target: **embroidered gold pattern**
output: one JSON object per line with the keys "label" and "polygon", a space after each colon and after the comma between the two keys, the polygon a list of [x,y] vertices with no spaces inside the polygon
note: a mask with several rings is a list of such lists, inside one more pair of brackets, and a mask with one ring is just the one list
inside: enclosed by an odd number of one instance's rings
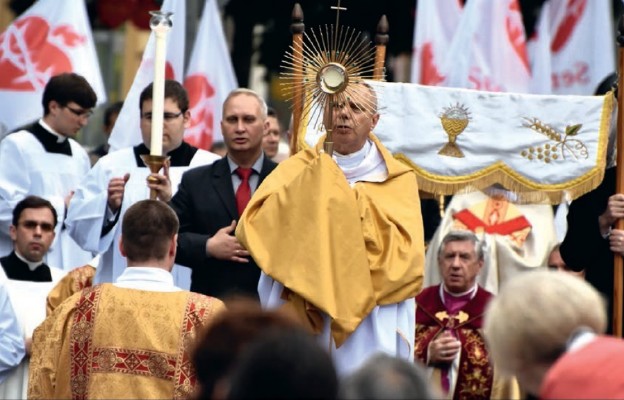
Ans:
{"label": "embroidered gold pattern", "polygon": [[461,335],[464,339],[463,343],[466,359],[461,361],[461,363],[459,375],[463,377],[459,383],[459,398],[488,398],[490,394],[493,375],[493,370],[489,362],[489,357],[483,339],[478,332],[471,329],[461,329]]}
{"label": "embroidered gold pattern", "polygon": [[439,327],[422,325],[417,325],[416,328],[414,347],[414,357],[423,361],[427,361],[424,358],[432,331],[439,329]]}
{"label": "embroidered gold pattern", "polygon": [[100,296],[101,286],[94,286],[83,291],[75,314],[70,335],[71,383],[72,399],[82,399],[88,397],[88,390],[89,378],[91,371],[89,360],[92,345],[91,340],[91,335],[95,319],[94,313],[97,308],[98,301]]}
{"label": "embroidered gold pattern", "polygon": [[123,348],[98,348],[93,351],[92,372],[101,372],[99,373],[112,372],[145,376],[151,376],[166,380],[173,380],[175,372],[176,362],[173,355],[151,351],[129,349]]}
{"label": "embroidered gold pattern", "polygon": [[117,357],[114,351],[106,349],[101,351],[101,352],[98,356],[94,357],[94,362],[98,364],[101,370],[108,371],[112,370],[115,365],[121,361]]}
{"label": "embroidered gold pattern", "polygon": [[169,365],[167,358],[157,354],[153,354],[149,356],[149,357],[146,363],[148,369],[151,374],[155,376],[163,379],[167,378],[170,371],[174,369]]}
{"label": "embroidered gold pattern", "polygon": [[461,158],[466,157],[456,143],[457,137],[465,130],[469,123],[470,118],[468,110],[464,105],[457,104],[450,107],[444,108],[443,113],[439,116],[442,126],[448,137],[448,142],[439,150],[438,154],[453,157]]}
{"label": "embroidered gold pattern", "polygon": [[191,360],[190,349],[193,348],[189,345],[194,337],[196,330],[200,328],[210,317],[214,312],[214,305],[205,296],[194,293],[189,293],[185,315],[181,328],[179,340],[185,345],[181,346],[176,359],[176,370],[174,380],[174,398],[179,399],[187,399],[192,392],[196,382],[196,375]]}
{"label": "embroidered gold pattern", "polygon": [[581,159],[587,159],[589,155],[586,145],[578,139],[574,138],[582,128],[582,124],[569,125],[565,127],[565,132],[558,132],[556,129],[536,118],[524,118],[526,122],[522,125],[531,129],[549,138],[551,142],[535,147],[530,147],[522,151],[521,155],[531,161],[536,160],[546,163],[558,160],[565,160],[568,155],[574,157],[575,160]]}

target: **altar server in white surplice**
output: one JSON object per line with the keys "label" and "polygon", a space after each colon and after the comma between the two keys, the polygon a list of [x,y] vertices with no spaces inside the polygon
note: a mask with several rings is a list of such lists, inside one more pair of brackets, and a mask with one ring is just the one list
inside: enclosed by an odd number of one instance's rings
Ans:
{"label": "altar server in white surplice", "polygon": [[6,387],[4,383],[23,359],[25,354],[25,341],[13,307],[10,300],[7,285],[7,278],[0,267],[0,398],[18,398],[16,397],[7,396],[3,388]]}
{"label": "altar server in white surplice", "polygon": [[97,96],[87,81],[81,76],[71,73],[64,73],[51,78],[44,89],[42,102],[44,111],[44,117],[31,126],[7,136],[0,143],[0,257],[11,253],[12,243],[9,234],[13,210],[17,203],[28,195],[37,195],[50,201],[56,210],[59,219],[55,229],[55,239],[46,257],[46,262],[50,265],[67,270],[83,265],[93,258],[92,254],[81,249],[70,237],[63,224],[67,206],[74,190],[89,171],[90,163],[87,153],[74,138],[82,127],[86,125],[97,100]]}
{"label": "altar server in white surplice", "polygon": [[[148,85],[140,95],[141,131],[143,139],[143,144],[110,153],[99,160],[80,185],[71,201],[66,223],[70,235],[85,249],[101,254],[100,262],[93,283],[114,282],[125,269],[127,264],[118,247],[118,242],[121,235],[121,221],[126,210],[137,201],[148,199],[150,187],[160,192],[164,186],[166,179],[170,179],[172,190],[176,191],[183,172],[194,167],[210,164],[221,157],[217,155],[194,147],[183,141],[184,131],[190,122],[189,99],[186,91],[178,81],[166,80],[165,91],[163,125],[163,154],[170,156],[170,167],[164,169],[163,174],[151,174],[139,156],[150,154],[153,84]],[[176,286],[186,290],[190,288],[190,269],[176,264],[172,272]],[[149,176],[151,182],[146,181]]]}
{"label": "altar server in white surplice", "polygon": [[[13,251],[5,257],[0,257],[0,269],[4,287],[8,294],[14,312],[20,340],[25,343],[27,357],[23,358],[17,367],[11,370],[4,381],[0,384],[0,398],[7,399],[26,398],[28,385],[30,345],[34,329],[46,318],[46,298],[50,290],[66,273],[62,270],[44,264],[44,258],[55,236],[54,228],[57,223],[56,210],[50,202],[38,196],[28,196],[17,204],[12,214],[12,224],[10,228],[10,234],[13,244]],[[8,321],[0,321],[1,325]]]}

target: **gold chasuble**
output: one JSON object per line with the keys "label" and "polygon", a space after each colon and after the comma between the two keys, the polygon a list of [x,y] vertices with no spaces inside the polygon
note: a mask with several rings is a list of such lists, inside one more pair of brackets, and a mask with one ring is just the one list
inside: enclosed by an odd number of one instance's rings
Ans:
{"label": "gold chasuble", "polygon": [[72,270],[65,275],[48,294],[46,303],[46,315],[50,315],[61,303],[75,293],[93,285],[93,278],[95,275],[96,268],[90,265],[86,265]]}
{"label": "gold chasuble", "polygon": [[388,176],[383,182],[357,182],[351,187],[342,171],[334,160],[320,150],[323,138],[315,149],[304,149],[283,162],[263,181],[243,213],[236,232],[237,237],[248,250],[263,272],[284,285],[285,291],[282,296],[312,330],[317,333],[322,330],[323,322],[319,309],[331,318],[331,334],[338,348],[376,306],[398,303],[416,295],[422,286],[424,258],[424,241],[417,182],[413,171],[393,157],[371,133],[371,139],[379,150],[386,164]]}
{"label": "gold chasuble", "polygon": [[190,356],[198,330],[209,324],[224,307],[222,301],[187,291],[169,292],[160,292],[121,288],[108,284],[90,287],[74,295],[59,306],[35,331],[33,337],[33,354],[31,359],[28,397],[38,399],[62,398],[69,399],[176,398],[188,398],[194,391],[196,379]]}

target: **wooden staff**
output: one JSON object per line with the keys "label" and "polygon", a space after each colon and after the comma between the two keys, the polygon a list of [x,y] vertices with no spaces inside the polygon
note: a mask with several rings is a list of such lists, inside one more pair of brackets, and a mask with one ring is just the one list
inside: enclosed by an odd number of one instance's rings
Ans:
{"label": "wooden staff", "polygon": [[303,108],[303,34],[305,27],[303,20],[303,13],[300,4],[296,3],[294,6],[291,17],[292,20],[290,28],[293,36],[294,78],[294,91],[292,123],[292,127],[290,145],[290,154],[293,155],[297,152],[298,142],[298,136],[301,120]]}
{"label": "wooden staff", "polygon": [[377,28],[377,32],[375,38],[376,47],[373,77],[374,80],[384,80],[384,69],[386,53],[386,46],[389,40],[388,29],[389,31],[388,21],[386,15],[382,15],[378,23]]}
{"label": "wooden staff", "polygon": [[[623,193],[624,185],[624,180],[622,168],[624,168],[624,62],[624,16],[620,18],[618,25],[618,38],[617,36],[619,58],[618,67],[618,113],[617,117],[616,162],[616,193]],[[624,267],[624,261],[621,255],[614,253],[613,310],[612,322],[613,324],[613,334],[617,337],[622,337],[622,317],[624,296],[623,295]],[[616,226],[617,229],[624,229],[624,219],[617,219]]]}

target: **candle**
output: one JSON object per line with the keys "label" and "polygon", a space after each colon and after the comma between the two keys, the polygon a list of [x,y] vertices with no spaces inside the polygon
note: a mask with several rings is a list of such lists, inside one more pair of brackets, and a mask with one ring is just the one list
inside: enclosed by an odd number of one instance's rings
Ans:
{"label": "candle", "polygon": [[164,107],[164,90],[165,74],[166,52],[166,36],[172,25],[169,17],[173,14],[169,12],[150,11],[151,16],[150,23],[150,28],[154,32],[155,38],[154,73],[152,101],[151,139],[150,141],[150,154],[156,156],[162,156],[163,121]]}

